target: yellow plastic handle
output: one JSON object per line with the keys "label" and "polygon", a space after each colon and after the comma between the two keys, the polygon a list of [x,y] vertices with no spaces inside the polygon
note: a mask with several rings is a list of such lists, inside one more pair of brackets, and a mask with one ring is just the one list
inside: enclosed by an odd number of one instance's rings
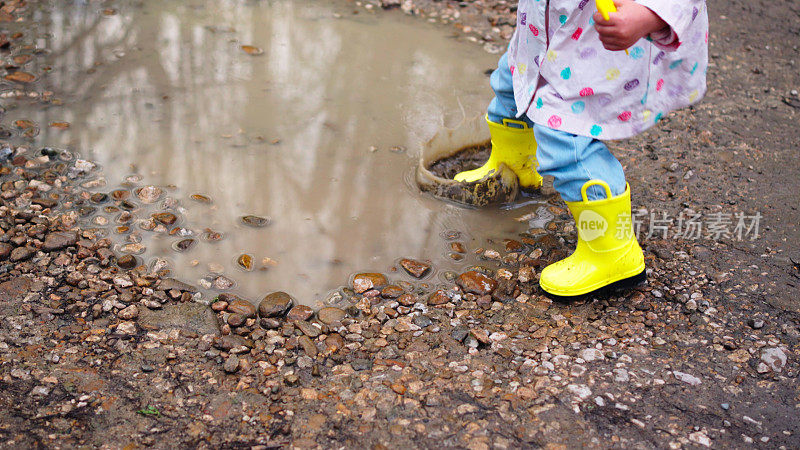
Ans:
{"label": "yellow plastic handle", "polygon": [[606,182],[598,179],[588,180],[582,187],[581,192],[582,199],[585,203],[589,201],[587,195],[587,189],[591,186],[598,185],[604,188],[606,194],[606,198],[609,199],[613,197],[610,187]]}
{"label": "yellow plastic handle", "polygon": [[528,129],[529,125],[524,121],[515,120],[511,119],[504,118],[503,121],[503,125],[507,126],[508,128],[509,124],[512,124],[517,125],[519,128],[524,129]]}
{"label": "yellow plastic handle", "polygon": [[[609,14],[613,12],[617,12],[617,10],[613,0],[595,0],[596,6],[598,10],[606,21],[610,20],[610,16]],[[626,55],[629,55],[629,50],[625,49]]]}
{"label": "yellow plastic handle", "polygon": [[598,10],[606,21],[610,20],[609,13],[613,12],[617,12],[616,6],[614,5],[613,0],[595,0],[596,6]]}

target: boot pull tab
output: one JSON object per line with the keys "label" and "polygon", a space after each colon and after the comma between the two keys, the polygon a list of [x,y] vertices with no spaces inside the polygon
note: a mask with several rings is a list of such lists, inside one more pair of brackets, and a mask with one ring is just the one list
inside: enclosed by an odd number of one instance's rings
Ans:
{"label": "boot pull tab", "polygon": [[606,199],[611,199],[613,196],[610,188],[608,184],[604,181],[597,179],[587,181],[582,187],[581,190],[581,195],[583,202],[589,202],[587,195],[587,189],[592,186],[597,185],[603,187],[605,191],[606,195]]}
{"label": "boot pull tab", "polygon": [[516,120],[505,118],[502,120],[504,126],[509,127],[510,125],[514,125],[514,126],[510,128],[528,129],[531,127],[524,121]]}

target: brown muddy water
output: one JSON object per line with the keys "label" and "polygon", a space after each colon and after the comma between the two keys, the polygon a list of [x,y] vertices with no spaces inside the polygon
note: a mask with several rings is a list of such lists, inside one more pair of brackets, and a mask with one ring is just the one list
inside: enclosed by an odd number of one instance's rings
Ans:
{"label": "brown muddy water", "polygon": [[[194,1],[180,2],[116,2],[111,9],[96,2],[46,2],[35,6],[45,19],[37,47],[50,49],[42,60],[53,68],[40,82],[64,101],[62,106],[7,106],[9,118],[29,118],[42,125],[36,144],[66,148],[102,165],[106,185],[91,189],[102,193],[123,187],[157,185],[180,202],[178,224],[192,231],[198,243],[183,253],[172,249],[179,237],[155,234],[132,225],[128,234],[115,234],[115,214],[107,214],[110,232],[120,245],[141,239],[148,250],[139,256],[147,263],[164,257],[177,277],[197,284],[220,271],[237,282],[232,290],[255,301],[269,291],[286,290],[302,303],[315,306],[357,271],[381,271],[397,279],[413,280],[401,272],[390,274],[400,256],[432,261],[435,271],[429,278],[431,285],[441,281],[444,270],[459,270],[477,261],[470,251],[462,261],[452,260],[450,240],[454,235],[469,248],[490,247],[486,240],[513,237],[534,224],[514,219],[544,209],[533,199],[510,207],[475,210],[444,203],[419,193],[412,180],[420,145],[442,126],[455,126],[465,117],[483,112],[491,97],[486,70],[495,67],[497,57],[455,35],[452,30],[406,16],[401,11],[371,12],[344,3],[305,1]],[[238,220],[247,213],[271,218],[270,226],[249,228]],[[252,255],[256,269],[248,273],[237,268],[235,261],[243,253]],[[222,234],[222,239],[211,243],[200,238],[206,228]],[[191,200],[192,193],[210,197],[211,204]],[[50,122],[70,122],[66,130],[46,126]],[[137,219],[149,218],[148,210],[136,212]]]}

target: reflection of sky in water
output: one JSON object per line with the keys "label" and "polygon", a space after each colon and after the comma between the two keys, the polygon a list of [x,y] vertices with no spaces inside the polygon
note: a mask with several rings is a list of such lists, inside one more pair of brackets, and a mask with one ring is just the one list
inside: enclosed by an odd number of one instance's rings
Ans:
{"label": "reflection of sky in water", "polygon": [[[200,231],[207,226],[226,233],[226,239],[216,244],[201,243],[184,255],[169,251],[173,238],[155,239],[145,258],[166,254],[174,263],[178,274],[193,282],[208,273],[207,262],[223,263],[243,292],[254,298],[272,289],[285,289],[310,304],[358,270],[386,271],[400,255],[433,260],[439,268],[458,268],[444,258],[449,246],[439,236],[444,229],[456,229],[483,246],[487,237],[503,237],[526,228],[512,219],[521,211],[468,211],[420,196],[406,180],[416,161],[416,148],[444,124],[454,126],[464,115],[473,116],[484,110],[491,94],[484,71],[494,65],[496,57],[451,38],[449,32],[395,12],[353,16],[350,8],[313,2],[290,1],[257,3],[195,1],[187,3],[146,1],[144,7],[122,6],[116,16],[104,16],[96,4],[54,2],[39,9],[51,18],[46,46],[54,51],[46,60],[54,69],[45,79],[67,105],[40,111],[15,110],[42,123],[65,119],[73,124],[67,132],[43,128],[39,143],[69,147],[103,164],[111,190],[129,173],[141,173],[144,183],[177,186],[190,225]],[[246,274],[235,272],[232,261],[243,251],[279,261],[269,272]],[[247,213],[272,216],[274,224],[262,230],[245,229],[234,219]],[[186,198],[197,191],[215,199],[213,207],[198,206]],[[249,56],[239,48],[244,43],[263,48],[263,56]],[[397,144],[408,149],[406,154],[388,150]]]}

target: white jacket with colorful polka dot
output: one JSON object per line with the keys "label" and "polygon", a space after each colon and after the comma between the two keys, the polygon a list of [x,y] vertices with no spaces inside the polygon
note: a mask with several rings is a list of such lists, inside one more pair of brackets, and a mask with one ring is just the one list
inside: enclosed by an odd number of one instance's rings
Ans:
{"label": "white jacket with colorful polka dot", "polygon": [[635,135],[656,123],[671,110],[687,106],[699,100],[705,94],[708,59],[708,18],[704,0],[636,0],[660,16],[671,27],[670,32],[640,40],[626,52],[605,50],[600,41],[592,17],[596,10],[594,0],[520,0],[517,15],[517,26],[509,47],[508,60],[512,74],[516,106],[521,117],[524,113],[535,123],[575,134],[603,139],[621,139]]}

